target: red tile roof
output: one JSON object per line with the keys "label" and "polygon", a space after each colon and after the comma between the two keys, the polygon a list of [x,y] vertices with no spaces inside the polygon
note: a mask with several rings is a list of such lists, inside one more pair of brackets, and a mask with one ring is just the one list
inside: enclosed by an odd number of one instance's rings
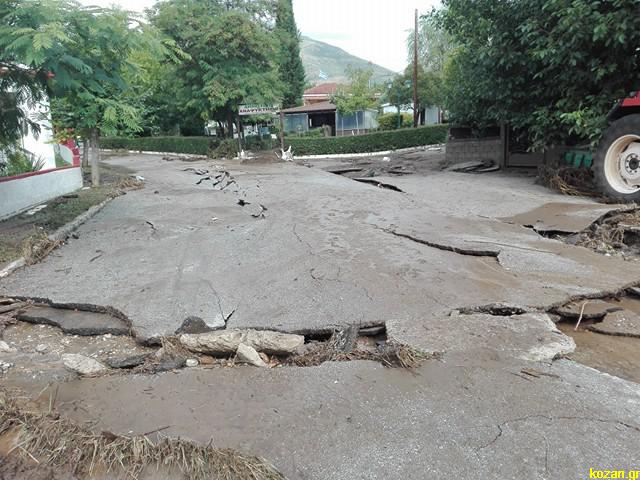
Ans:
{"label": "red tile roof", "polygon": [[320,112],[324,111],[331,112],[336,110],[336,106],[332,103],[328,101],[309,105],[289,108],[282,111],[286,114],[293,113],[309,113]]}
{"label": "red tile roof", "polygon": [[306,90],[302,96],[311,95],[330,95],[335,93],[338,87],[338,83],[323,83]]}

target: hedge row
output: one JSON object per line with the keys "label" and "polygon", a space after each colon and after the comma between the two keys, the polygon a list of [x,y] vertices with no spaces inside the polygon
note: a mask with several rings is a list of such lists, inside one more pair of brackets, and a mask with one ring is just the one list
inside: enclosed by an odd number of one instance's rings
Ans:
{"label": "hedge row", "polygon": [[106,138],[100,138],[101,148],[108,149],[122,149],[138,151],[147,151],[177,153],[207,155],[219,145],[219,141],[214,137],[193,137],[171,136],[164,137]]}
{"label": "hedge row", "polygon": [[424,127],[386,131],[380,131],[363,135],[322,138],[296,138],[290,137],[286,139],[286,143],[291,146],[295,155],[322,155],[375,152],[444,143],[446,142],[448,125],[431,125]]}

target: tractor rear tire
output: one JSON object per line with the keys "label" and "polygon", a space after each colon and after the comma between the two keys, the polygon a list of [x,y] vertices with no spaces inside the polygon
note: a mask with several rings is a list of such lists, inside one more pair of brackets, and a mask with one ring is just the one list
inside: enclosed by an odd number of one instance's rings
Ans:
{"label": "tractor rear tire", "polygon": [[[620,154],[630,147],[637,150],[636,141],[640,146],[640,114],[632,114],[621,118],[610,125],[603,135],[594,157],[593,169],[596,183],[600,191],[607,197],[627,202],[640,202],[640,186],[636,187],[627,183],[621,170],[620,160]],[[640,167],[634,159],[631,165],[627,164],[625,168],[632,168],[625,175],[632,175],[636,180],[640,175]]]}

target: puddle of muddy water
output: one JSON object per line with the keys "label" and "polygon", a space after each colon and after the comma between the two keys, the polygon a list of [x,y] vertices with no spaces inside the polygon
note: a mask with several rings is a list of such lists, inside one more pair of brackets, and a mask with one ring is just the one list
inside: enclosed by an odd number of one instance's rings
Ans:
{"label": "puddle of muddy water", "polygon": [[573,338],[576,344],[576,350],[568,358],[598,370],[633,382],[640,383],[640,357],[638,353],[640,346],[640,339],[637,338],[605,335],[590,331],[586,329],[591,322],[583,322],[578,330],[574,331],[575,323],[561,322],[556,325],[565,334]]}

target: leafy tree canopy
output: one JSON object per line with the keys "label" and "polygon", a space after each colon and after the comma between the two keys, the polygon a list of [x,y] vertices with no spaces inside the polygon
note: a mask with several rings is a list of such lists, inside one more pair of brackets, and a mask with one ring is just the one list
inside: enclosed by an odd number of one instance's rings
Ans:
{"label": "leafy tree canopy", "polygon": [[174,95],[181,100],[183,110],[196,115],[203,121],[225,119],[230,122],[240,103],[278,103],[282,96],[282,88],[277,69],[278,44],[272,33],[273,3],[264,1],[220,0],[172,0],[159,2],[150,12],[152,23],[173,40],[191,58],[182,62],[175,72],[173,88]]}
{"label": "leafy tree canopy", "polygon": [[367,70],[348,67],[347,71],[347,75],[349,79],[349,85],[340,86],[330,100],[336,105],[338,112],[348,115],[361,110],[376,108],[379,90],[376,86],[372,86],[371,80],[374,72],[368,68]]}
{"label": "leafy tree canopy", "polygon": [[635,87],[640,69],[640,18],[637,0],[443,0],[442,7],[432,17],[452,38],[456,48],[445,66],[445,99],[452,121],[480,126],[494,123],[507,122],[525,135],[534,148],[564,141],[572,135],[597,141],[604,125],[606,113],[615,101]]}
{"label": "leafy tree canopy", "polygon": [[276,27],[275,32],[280,43],[279,62],[278,68],[280,77],[284,87],[283,107],[289,107],[295,106],[301,104],[305,86],[305,72],[300,55],[300,36],[295,21],[292,4],[292,0],[278,0],[276,18]]}

